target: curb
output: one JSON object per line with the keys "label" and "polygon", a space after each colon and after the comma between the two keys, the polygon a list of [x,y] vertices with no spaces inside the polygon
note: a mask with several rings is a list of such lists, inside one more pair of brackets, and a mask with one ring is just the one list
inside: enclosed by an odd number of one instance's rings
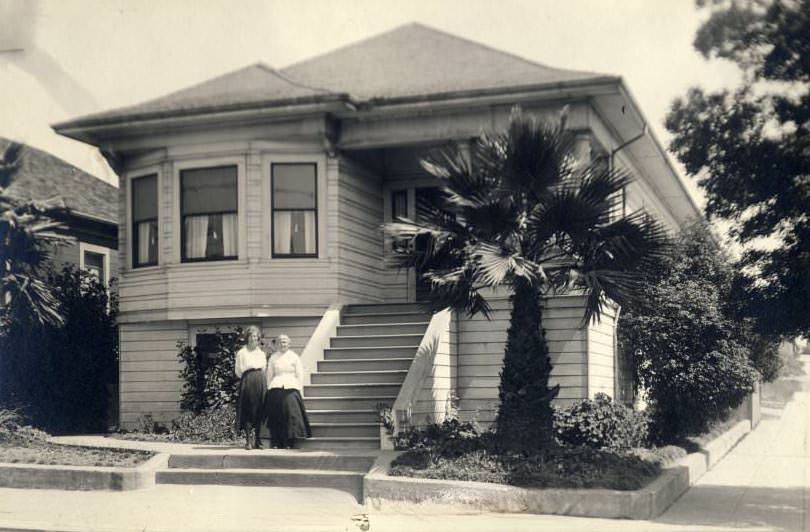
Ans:
{"label": "curb", "polygon": [[156,470],[167,467],[169,457],[168,453],[159,453],[137,467],[130,468],[50,465],[0,463],[0,487],[24,489],[96,490],[126,491],[151,487],[155,485]]}
{"label": "curb", "polygon": [[364,500],[370,511],[382,512],[406,510],[413,513],[415,503],[422,510],[447,511],[449,506],[461,506],[468,510],[505,513],[551,514],[573,516],[647,520],[656,518],[669,508],[681,495],[713,466],[752,429],[749,421],[744,419],[694,453],[689,454],[663,470],[659,477],[643,488],[632,491],[600,489],[547,489],[525,488],[481,482],[422,479],[389,476],[390,463],[400,452],[386,452],[381,454],[364,479],[363,490]]}

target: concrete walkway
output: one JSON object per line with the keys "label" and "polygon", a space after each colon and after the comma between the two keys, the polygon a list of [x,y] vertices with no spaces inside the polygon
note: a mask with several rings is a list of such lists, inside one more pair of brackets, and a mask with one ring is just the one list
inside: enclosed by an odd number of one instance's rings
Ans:
{"label": "concrete walkway", "polygon": [[[694,486],[664,515],[652,522],[505,514],[482,514],[462,510],[417,508],[396,514],[370,513],[364,520],[365,510],[347,493],[327,489],[291,488],[239,488],[223,486],[183,486],[161,485],[146,490],[127,492],[84,492],[0,489],[0,530],[99,531],[245,531],[256,530],[315,531],[412,531],[482,530],[505,531],[675,531],[758,530],[791,531],[810,530],[807,514],[810,455],[808,440],[810,433],[810,378],[802,377],[801,389],[783,411],[766,409],[761,424]],[[188,451],[194,447],[160,444],[161,450]],[[141,447],[141,443],[129,442],[126,446]],[[810,367],[810,357],[806,357],[805,365]],[[210,453],[211,448],[196,448]]]}

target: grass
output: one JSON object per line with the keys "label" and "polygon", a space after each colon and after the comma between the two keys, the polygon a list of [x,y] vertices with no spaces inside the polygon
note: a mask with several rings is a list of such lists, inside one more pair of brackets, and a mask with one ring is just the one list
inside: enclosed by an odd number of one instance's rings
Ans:
{"label": "grass", "polygon": [[79,466],[114,467],[134,467],[153,457],[154,453],[146,451],[106,448],[85,447],[55,444],[44,442],[36,442],[26,446],[0,445],[0,463]]}

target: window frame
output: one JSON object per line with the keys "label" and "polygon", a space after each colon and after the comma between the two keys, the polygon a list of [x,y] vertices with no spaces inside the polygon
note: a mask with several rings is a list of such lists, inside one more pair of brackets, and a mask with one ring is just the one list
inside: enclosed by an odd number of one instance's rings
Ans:
{"label": "window frame", "polygon": [[[318,162],[314,161],[272,161],[270,165],[269,193],[270,213],[270,255],[272,259],[318,258],[320,250],[320,233],[319,204],[319,189],[318,185],[319,177],[319,171]],[[275,178],[274,169],[277,166],[303,166],[312,166],[314,170],[313,176],[314,180],[314,208],[303,209],[299,208],[275,208],[274,187]],[[296,253],[280,254],[275,252],[275,212],[315,212],[314,226],[315,234],[315,249],[314,253]]]}
{"label": "window frame", "polygon": [[[161,202],[162,198],[161,185],[161,174],[158,167],[153,166],[146,168],[142,168],[135,173],[129,174],[127,176],[126,198],[127,228],[126,234],[130,241],[129,246],[123,246],[121,241],[119,241],[119,250],[127,250],[126,256],[129,258],[125,263],[133,270],[139,270],[157,267],[161,262],[161,251],[160,247],[162,243],[161,228]],[[157,217],[155,220],[157,227],[157,248],[154,262],[140,263],[136,263],[136,255],[137,239],[135,238],[134,203],[134,192],[133,181],[142,178],[151,177],[155,175],[157,192],[156,196],[157,206],[156,204]]]}
{"label": "window frame", "polygon": [[[211,262],[234,261],[239,260],[243,237],[241,229],[242,223],[240,215],[241,206],[240,193],[240,177],[242,173],[238,162],[213,162],[206,164],[184,166],[177,169],[178,210],[179,222],[179,258],[181,263],[186,264]],[[203,170],[233,167],[236,172],[235,181],[236,211],[224,211],[204,213],[208,215],[236,214],[237,236],[236,255],[211,258],[204,257],[196,258],[189,258],[185,256],[185,246],[186,232],[184,220],[185,216],[183,212],[183,172],[198,170]]]}
{"label": "window frame", "polygon": [[85,257],[85,252],[95,253],[103,256],[104,277],[102,281],[105,287],[109,287],[110,273],[110,248],[79,241],[80,269],[86,270]]}

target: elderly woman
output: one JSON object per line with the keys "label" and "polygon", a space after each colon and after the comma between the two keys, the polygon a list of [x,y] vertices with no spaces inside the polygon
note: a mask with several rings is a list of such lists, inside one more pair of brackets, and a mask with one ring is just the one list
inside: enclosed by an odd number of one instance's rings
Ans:
{"label": "elderly woman", "polygon": [[283,334],[277,337],[277,351],[272,354],[268,361],[266,373],[267,390],[266,399],[266,415],[273,448],[293,448],[296,438],[307,438],[311,436],[311,431],[301,393],[303,382],[303,368],[299,357],[294,351],[290,350],[290,338]]}
{"label": "elderly woman", "polygon": [[264,412],[265,381],[264,374],[267,363],[266,355],[259,345],[260,333],[258,327],[251,325],[244,331],[246,345],[235,354],[235,374],[240,380],[237,402],[237,431],[246,433],[245,449],[262,448],[260,437],[260,430]]}

